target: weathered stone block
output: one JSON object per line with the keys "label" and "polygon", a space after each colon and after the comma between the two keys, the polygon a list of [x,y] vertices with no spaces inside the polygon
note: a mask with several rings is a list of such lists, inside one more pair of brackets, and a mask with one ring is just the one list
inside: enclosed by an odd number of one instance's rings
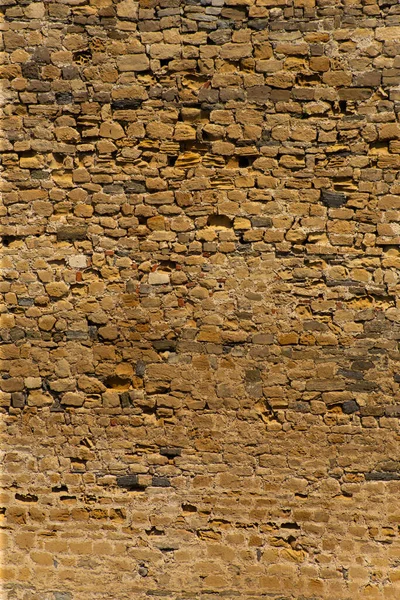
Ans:
{"label": "weathered stone block", "polygon": [[86,239],[87,235],[87,231],[86,227],[82,226],[63,226],[57,230],[57,241],[73,241],[82,240]]}

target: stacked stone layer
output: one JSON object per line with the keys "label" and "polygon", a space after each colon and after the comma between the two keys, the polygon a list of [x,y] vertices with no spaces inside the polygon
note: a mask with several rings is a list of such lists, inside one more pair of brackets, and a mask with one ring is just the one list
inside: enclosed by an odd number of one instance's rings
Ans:
{"label": "stacked stone layer", "polygon": [[268,0],[69,0],[41,2],[2,0],[0,75],[2,79],[0,256],[0,408],[2,415],[2,597],[8,600],[144,599],[205,600],[220,598],[299,600],[399,599],[400,592],[400,443],[400,307],[399,303],[400,231],[400,5],[396,1]]}

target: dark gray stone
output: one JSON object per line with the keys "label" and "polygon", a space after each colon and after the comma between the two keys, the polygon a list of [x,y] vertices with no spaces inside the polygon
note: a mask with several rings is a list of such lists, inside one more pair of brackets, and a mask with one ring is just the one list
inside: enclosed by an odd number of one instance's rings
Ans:
{"label": "dark gray stone", "polygon": [[142,100],[134,99],[122,99],[118,100],[114,100],[111,105],[112,110],[120,110],[135,109],[140,108],[141,104],[142,104]]}
{"label": "dark gray stone", "polygon": [[347,199],[346,195],[344,193],[331,191],[327,190],[321,190],[321,199],[324,204],[329,207],[333,207],[337,208],[345,204]]}
{"label": "dark gray stone", "polygon": [[69,92],[58,92],[60,93],[56,93],[56,100],[57,104],[63,105],[72,103],[74,99],[73,94]]}
{"label": "dark gray stone", "polygon": [[159,476],[153,476],[152,481],[152,486],[157,487],[169,487],[172,485],[167,477]]}
{"label": "dark gray stone", "polygon": [[258,369],[251,369],[246,371],[245,376],[245,380],[248,382],[256,382],[261,381],[261,371]]}
{"label": "dark gray stone", "polygon": [[18,408],[22,409],[25,405],[26,399],[25,394],[22,392],[13,392],[11,396],[11,404],[13,408]]}
{"label": "dark gray stone", "polygon": [[34,304],[34,300],[33,298],[21,297],[23,298],[18,298],[18,305],[21,306],[31,306]]}
{"label": "dark gray stone", "polygon": [[365,473],[365,480],[370,481],[387,481],[400,480],[400,473],[388,472],[372,472],[368,473]]}
{"label": "dark gray stone", "polygon": [[66,334],[67,339],[71,340],[80,339],[87,339],[88,337],[88,333],[84,331],[78,330],[69,330],[71,331],[67,331]]}
{"label": "dark gray stone", "polygon": [[181,452],[182,452],[181,448],[171,447],[161,447],[160,450],[160,454],[169,458],[174,458],[178,456],[181,456]]}
{"label": "dark gray stone", "polygon": [[125,187],[126,192],[133,193],[143,193],[147,190],[146,189],[145,185],[138,182],[132,181],[128,183],[127,183]]}
{"label": "dark gray stone", "polygon": [[357,360],[352,363],[351,367],[353,370],[360,371],[366,371],[374,367],[374,363],[370,361],[362,360]]}
{"label": "dark gray stone", "polygon": [[128,475],[117,477],[117,485],[130,491],[144,491],[146,486],[140,485],[138,482],[138,476],[135,474]]}
{"label": "dark gray stone", "polygon": [[347,388],[350,391],[373,391],[377,389],[378,387],[379,386],[375,383],[370,381],[361,381],[359,382],[350,384]]}
{"label": "dark gray stone", "polygon": [[43,46],[35,49],[33,53],[32,58],[33,58],[35,63],[41,63],[48,64],[51,62],[50,53],[49,49]]}
{"label": "dark gray stone", "polygon": [[257,19],[250,19],[248,23],[249,28],[257,31],[261,31],[267,29],[269,22],[270,21],[266,18],[261,18]]}
{"label": "dark gray stone", "polygon": [[345,414],[349,414],[357,412],[360,408],[356,401],[352,400],[351,401],[347,401],[342,404],[342,409]]}
{"label": "dark gray stone", "polygon": [[76,66],[72,65],[69,65],[62,68],[62,75],[64,80],[69,80],[78,79],[79,77],[79,70]]}
{"label": "dark gray stone", "polygon": [[145,373],[146,367],[146,365],[144,361],[140,360],[138,360],[135,367],[135,374],[139,377],[143,377]]}
{"label": "dark gray stone", "polygon": [[124,408],[129,408],[131,405],[130,396],[129,392],[124,392],[120,394],[120,399],[121,407]]}
{"label": "dark gray stone", "polygon": [[199,92],[198,93],[198,101],[201,102],[214,103],[218,102],[219,98],[219,91],[215,89],[207,88],[200,88]]}
{"label": "dark gray stone", "polygon": [[28,62],[21,65],[22,74],[24,78],[31,79],[39,79],[39,67],[37,63],[33,62]]}

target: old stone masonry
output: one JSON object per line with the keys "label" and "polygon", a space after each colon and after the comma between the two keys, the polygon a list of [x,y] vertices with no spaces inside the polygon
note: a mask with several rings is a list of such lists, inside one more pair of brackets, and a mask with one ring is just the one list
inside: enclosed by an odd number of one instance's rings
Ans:
{"label": "old stone masonry", "polygon": [[1,179],[0,226],[1,600],[400,600],[400,2],[388,0],[1,0]]}

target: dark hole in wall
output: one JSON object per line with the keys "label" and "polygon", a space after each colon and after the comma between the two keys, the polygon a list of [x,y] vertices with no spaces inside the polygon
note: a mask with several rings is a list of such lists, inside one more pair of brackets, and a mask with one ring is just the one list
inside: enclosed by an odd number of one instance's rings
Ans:
{"label": "dark hole in wall", "polygon": [[185,151],[190,151],[198,153],[207,152],[209,148],[209,145],[205,143],[202,144],[196,141],[187,141],[185,142],[181,142],[182,149],[183,153]]}
{"label": "dark hole in wall", "polygon": [[215,139],[215,136],[204,130],[201,133],[201,134],[203,141],[207,141],[205,142],[211,141]]}
{"label": "dark hole in wall", "polygon": [[321,82],[321,77],[315,73],[311,74],[305,74],[303,73],[298,76],[298,85],[302,86],[311,85],[315,85]]}
{"label": "dark hole in wall", "polygon": [[8,247],[10,244],[18,239],[16,236],[7,236],[7,235],[2,237],[2,243],[3,247]]}
{"label": "dark hole in wall", "polygon": [[174,458],[178,456],[181,456],[181,448],[173,447],[161,447],[160,450],[160,454],[169,458]]}
{"label": "dark hole in wall", "polygon": [[66,485],[61,485],[59,486],[55,486],[51,488],[51,491],[55,493],[66,492],[68,492],[68,489]]}
{"label": "dark hole in wall", "polygon": [[283,528],[290,529],[300,529],[300,527],[297,523],[293,522],[288,522],[286,523],[282,523],[281,527]]}
{"label": "dark hole in wall", "polygon": [[37,502],[38,500],[38,496],[33,494],[22,494],[16,493],[15,495],[15,499],[24,502]]}
{"label": "dark hole in wall", "polygon": [[256,157],[248,156],[239,156],[238,160],[239,168],[245,168],[250,167],[253,163]]}
{"label": "dark hole in wall", "polygon": [[165,535],[165,531],[154,526],[149,529],[145,530],[146,534],[149,535],[154,535],[158,536]]}
{"label": "dark hole in wall", "polygon": [[73,53],[73,61],[77,63],[78,64],[85,64],[89,62],[92,58],[92,54],[90,50],[86,49],[84,50],[77,51]]}
{"label": "dark hole in wall", "polygon": [[230,228],[234,225],[232,221],[228,216],[224,215],[210,215],[208,218],[207,225],[210,226],[219,227]]}
{"label": "dark hole in wall", "polygon": [[110,376],[105,379],[104,384],[107,388],[114,389],[128,389],[130,385],[130,379],[121,377],[116,375],[112,375],[114,376]]}
{"label": "dark hole in wall", "polygon": [[170,260],[161,260],[159,264],[158,270],[162,271],[166,271],[169,272],[176,269],[177,262]]}
{"label": "dark hole in wall", "polygon": [[182,504],[182,509],[184,512],[193,513],[197,512],[197,507],[193,505],[187,503],[183,503],[185,504]]}
{"label": "dark hole in wall", "polygon": [[370,144],[370,150],[375,149],[386,149],[388,144],[387,143],[386,141],[378,141]]}

